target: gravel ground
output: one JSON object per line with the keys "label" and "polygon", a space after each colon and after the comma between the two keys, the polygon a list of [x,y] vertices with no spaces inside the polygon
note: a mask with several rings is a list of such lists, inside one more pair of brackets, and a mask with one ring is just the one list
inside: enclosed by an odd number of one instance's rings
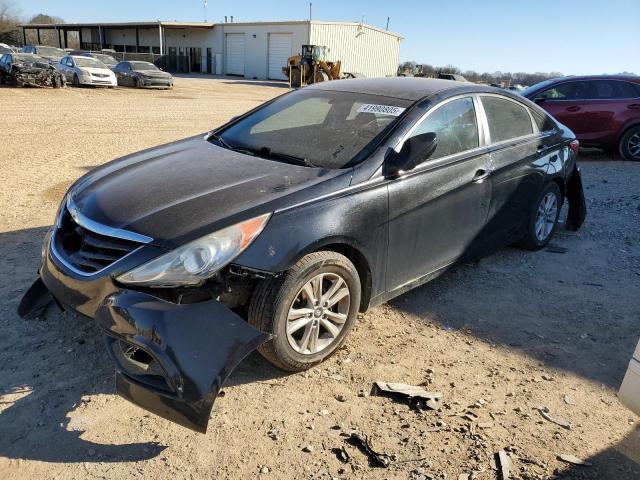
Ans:
{"label": "gravel ground", "polygon": [[[21,321],[14,312],[21,295],[35,277],[41,241],[68,184],[86,171],[112,158],[207,130],[286,90],[266,83],[221,79],[177,78],[174,91],[0,89],[2,145],[0,152],[0,252],[7,266],[0,274],[0,478],[265,478],[310,478],[427,479],[500,478],[496,454],[503,450],[512,463],[510,478],[640,479],[640,420],[621,405],[615,395],[639,336],[640,296],[640,165],[590,152],[581,154],[589,212],[587,222],[579,233],[560,231],[553,243],[567,249],[566,253],[527,252],[510,247],[478,262],[457,266],[438,279],[363,315],[344,348],[326,363],[306,373],[288,375],[273,368],[254,353],[232,375],[216,404],[207,435],[197,434],[147,413],[113,394],[113,369],[95,325],[67,313],[50,312],[42,321]],[[374,380],[421,384],[444,394],[439,410],[416,410],[402,401],[369,394]],[[393,455],[388,469],[378,467],[344,439],[355,431],[368,434],[375,448]],[[570,454],[593,464],[579,467],[559,460],[559,454]],[[351,460],[343,464],[331,449],[344,446]]]}

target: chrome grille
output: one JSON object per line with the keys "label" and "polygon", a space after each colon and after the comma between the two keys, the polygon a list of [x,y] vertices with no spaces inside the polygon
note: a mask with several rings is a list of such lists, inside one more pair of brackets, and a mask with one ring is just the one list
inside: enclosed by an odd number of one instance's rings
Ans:
{"label": "chrome grille", "polygon": [[66,261],[82,272],[90,274],[104,269],[133,251],[143,245],[142,243],[100,234],[86,228],[76,223],[67,209],[65,209],[56,232],[54,241],[57,253],[63,256]]}

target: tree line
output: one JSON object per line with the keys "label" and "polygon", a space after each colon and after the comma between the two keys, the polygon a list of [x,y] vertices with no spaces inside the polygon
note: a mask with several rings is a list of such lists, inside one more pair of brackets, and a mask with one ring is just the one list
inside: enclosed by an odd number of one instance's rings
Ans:
{"label": "tree line", "polygon": [[[537,72],[533,73],[523,72],[518,72],[514,73],[497,71],[480,73],[473,70],[469,70],[463,71],[459,68],[453,65],[439,66],[434,66],[426,64],[419,64],[413,60],[400,64],[399,73],[432,77],[437,77],[440,73],[458,74],[463,76],[468,80],[472,82],[491,84],[499,84],[505,87],[518,84],[525,86],[530,86],[550,78],[555,78],[564,76],[561,72]],[[635,75],[633,72],[618,72],[622,75]]]}
{"label": "tree line", "polygon": [[[12,45],[22,45],[23,40],[22,33],[22,29],[18,27],[21,23],[44,24],[63,23],[62,18],[44,14],[39,14],[32,17],[25,22],[18,14],[14,2],[10,0],[0,0],[0,43]],[[57,46],[58,42],[57,33],[53,30],[42,30],[40,38],[42,44]]]}

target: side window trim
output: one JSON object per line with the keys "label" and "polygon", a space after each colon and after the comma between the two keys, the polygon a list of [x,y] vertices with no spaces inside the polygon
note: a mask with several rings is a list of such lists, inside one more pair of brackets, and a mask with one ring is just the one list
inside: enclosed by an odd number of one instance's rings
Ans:
{"label": "side window trim", "polygon": [[[605,101],[618,100],[631,100],[635,99],[640,98],[640,94],[635,97],[606,98],[593,98],[589,97],[573,99],[557,98],[546,98],[546,102],[573,102],[605,100]],[[606,81],[617,82],[630,83],[633,87],[633,82],[621,79],[610,79],[602,78],[604,79],[580,80],[584,82],[597,81]],[[570,80],[572,81],[561,82],[554,86],[546,89],[539,93],[536,97],[542,94],[559,86],[578,82],[578,80]]]}
{"label": "side window trim", "polygon": [[[471,98],[473,102],[476,118],[476,126],[478,130],[478,137],[479,143],[478,147],[472,149],[459,152],[435,159],[425,161],[409,172],[405,173],[402,178],[429,171],[434,169],[470,159],[475,158],[486,153],[487,146],[483,144],[484,133],[480,113],[477,107],[478,103],[478,94],[474,93],[465,93],[445,99],[423,114],[403,136],[393,148],[399,152],[403,144],[411,135],[430,115],[443,106],[450,102],[464,98]],[[382,176],[382,165],[376,172],[373,177]],[[482,110],[483,115],[485,110]]]}
{"label": "side window trim", "polygon": [[[473,101],[474,93],[465,93],[448,98],[437,104],[422,115],[402,137],[393,148],[398,152],[399,152],[407,139],[410,138],[413,133],[428,117],[443,106],[453,101],[465,98],[471,98]],[[480,133],[477,109],[475,112],[479,138],[480,138]],[[474,110],[476,105],[474,100]],[[480,141],[478,146],[482,146]]]}
{"label": "side window trim", "polygon": [[525,105],[511,98],[501,95],[489,93],[483,93],[478,95],[480,104],[482,104],[481,97],[495,97],[512,102],[526,110],[530,120],[533,133],[516,137],[515,137],[498,142],[491,142],[490,133],[488,124],[488,120],[483,104],[482,107],[482,111],[484,119],[484,123],[483,124],[486,129],[486,137],[487,142],[486,146],[490,147],[503,146],[513,142],[518,142],[526,139],[540,136],[542,133],[537,126],[531,110]]}

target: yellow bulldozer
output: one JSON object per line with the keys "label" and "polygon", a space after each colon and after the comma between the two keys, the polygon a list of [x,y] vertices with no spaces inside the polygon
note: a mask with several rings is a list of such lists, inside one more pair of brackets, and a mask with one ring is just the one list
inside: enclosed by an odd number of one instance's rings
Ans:
{"label": "yellow bulldozer", "polygon": [[328,50],[327,47],[315,45],[302,45],[302,50],[301,54],[289,57],[287,64],[282,70],[289,80],[290,87],[299,87],[325,81],[336,80],[341,78],[341,61],[330,62],[325,59]]}

